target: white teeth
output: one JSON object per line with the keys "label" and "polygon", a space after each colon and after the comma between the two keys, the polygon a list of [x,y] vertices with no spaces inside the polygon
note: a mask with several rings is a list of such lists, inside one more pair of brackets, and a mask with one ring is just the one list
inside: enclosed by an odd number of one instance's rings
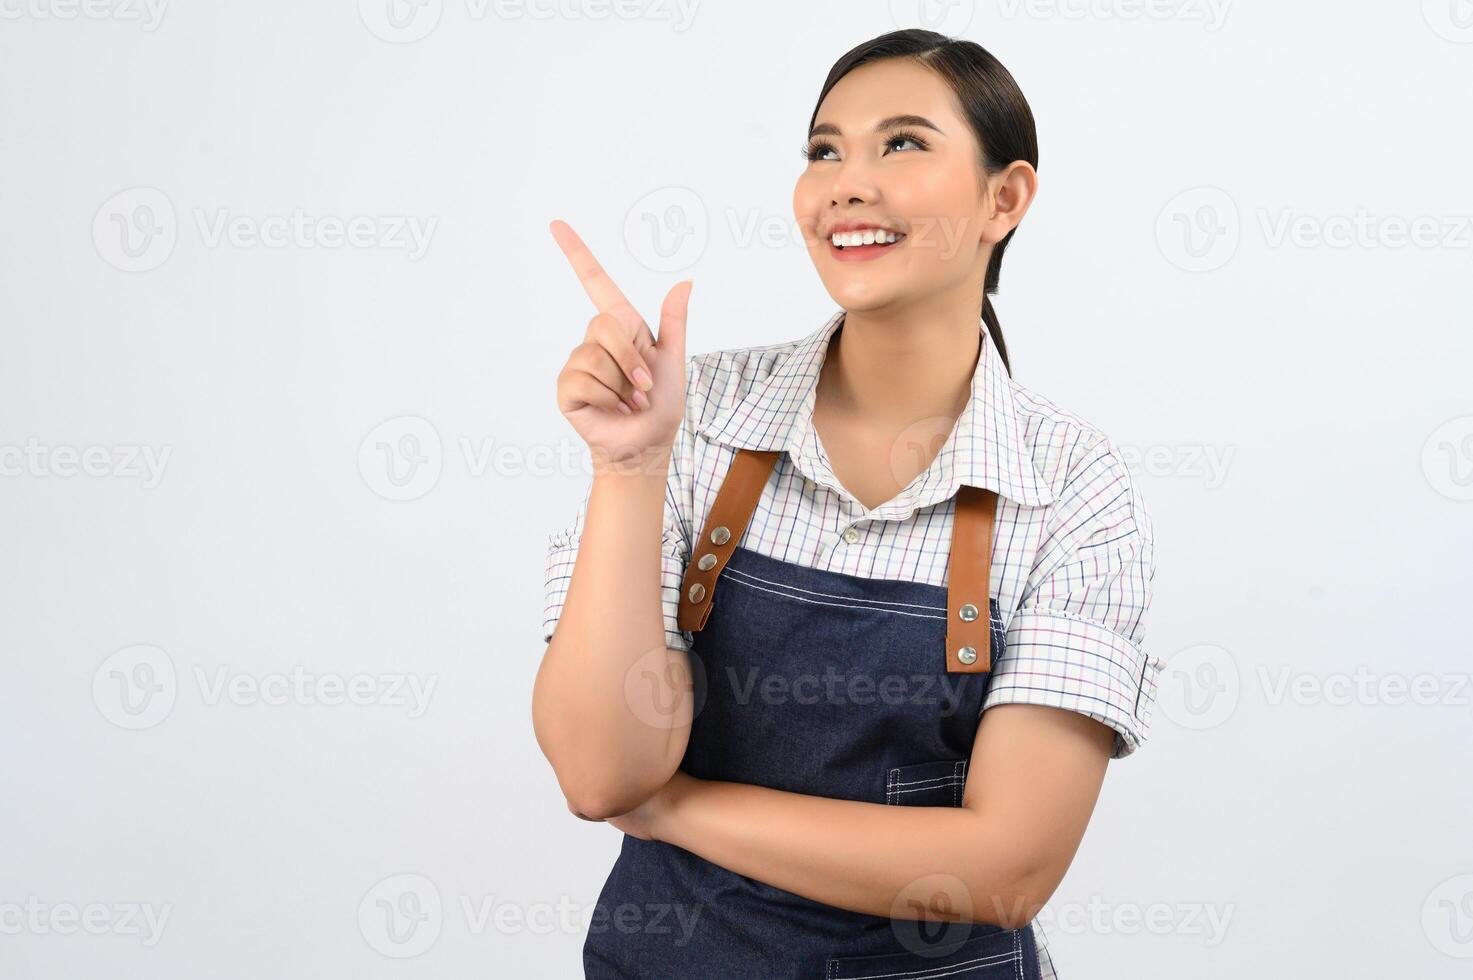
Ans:
{"label": "white teeth", "polygon": [[894,232],[875,229],[866,229],[862,231],[834,233],[831,237],[831,243],[838,247],[850,247],[880,243],[890,244],[897,241],[901,235]]}

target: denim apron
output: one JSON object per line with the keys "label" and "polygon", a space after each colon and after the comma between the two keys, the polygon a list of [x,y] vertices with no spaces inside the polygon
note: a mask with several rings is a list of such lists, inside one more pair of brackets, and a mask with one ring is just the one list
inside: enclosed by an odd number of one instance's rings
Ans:
{"label": "denim apron", "polygon": [[[966,485],[958,492],[947,587],[829,572],[775,559],[738,546],[779,452],[739,450],[722,485],[682,582],[680,626],[695,634],[690,656],[696,687],[695,715],[681,768],[695,777],[760,785],[802,794],[901,806],[961,806],[967,767],[993,661],[1003,649],[998,601],[988,596],[986,620],[979,616],[980,597],[987,595],[995,495]],[[587,980],[850,980],[858,977],[891,980],[1039,980],[1038,953],[1030,926],[1010,930],[992,924],[870,915],[830,906],[725,869],[674,845],[627,836],[594,910],[582,955]]]}

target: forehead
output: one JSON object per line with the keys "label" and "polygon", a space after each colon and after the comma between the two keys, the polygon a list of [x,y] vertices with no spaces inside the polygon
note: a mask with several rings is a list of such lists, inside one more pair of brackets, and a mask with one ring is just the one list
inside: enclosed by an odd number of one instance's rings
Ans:
{"label": "forehead", "polygon": [[876,122],[891,116],[909,114],[925,116],[953,136],[962,122],[955,96],[948,84],[932,70],[909,59],[886,59],[867,64],[849,72],[825,95],[814,120],[815,125],[826,123],[836,125],[847,135],[870,131]]}

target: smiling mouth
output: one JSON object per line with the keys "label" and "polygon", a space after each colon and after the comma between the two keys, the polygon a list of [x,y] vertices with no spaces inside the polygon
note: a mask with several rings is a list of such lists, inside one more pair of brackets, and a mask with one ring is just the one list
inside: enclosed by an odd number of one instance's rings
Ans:
{"label": "smiling mouth", "polygon": [[832,246],[840,250],[869,247],[878,249],[888,247],[903,241],[906,237],[903,233],[874,230],[869,231],[836,233],[830,237],[829,241]]}

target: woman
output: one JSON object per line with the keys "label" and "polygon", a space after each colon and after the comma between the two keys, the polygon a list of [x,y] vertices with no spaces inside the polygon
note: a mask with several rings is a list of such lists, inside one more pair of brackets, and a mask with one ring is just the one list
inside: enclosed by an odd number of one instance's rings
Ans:
{"label": "woman", "polygon": [[613,824],[627,835],[590,924],[583,957],[587,978],[1054,977],[1035,917],[1070,865],[1097,799],[1108,761],[1131,753],[1146,737],[1160,663],[1140,650],[1154,567],[1150,521],[1115,445],[1099,431],[1014,382],[991,301],[1005,248],[1035,195],[1037,154],[1033,116],[1010,74],[980,46],[912,29],[881,36],[847,53],[830,72],[814,112],[793,208],[824,287],[843,310],[798,342],[684,356],[688,281],[667,294],[656,339],[569,226],[554,221],[552,230],[599,311],[558,378],[558,406],[591,449],[596,475],[572,529],[553,536],[548,578],[547,647],[534,692],[535,731],[574,813]]}

